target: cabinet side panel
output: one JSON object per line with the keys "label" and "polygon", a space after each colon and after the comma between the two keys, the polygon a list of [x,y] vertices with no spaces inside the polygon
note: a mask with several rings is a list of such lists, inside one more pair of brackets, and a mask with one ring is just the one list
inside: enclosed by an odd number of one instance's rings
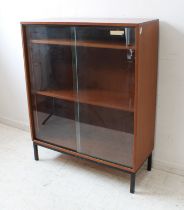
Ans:
{"label": "cabinet side panel", "polygon": [[136,113],[136,135],[135,146],[134,150],[135,154],[134,159],[135,163],[134,167],[135,171],[139,169],[143,163],[145,161],[152,151],[154,146],[155,119],[156,103],[156,95],[157,77],[158,55],[158,26],[159,22],[157,20],[150,23],[146,23],[139,26],[138,45],[137,62],[138,60],[137,77],[137,88],[136,92],[137,96]]}
{"label": "cabinet side panel", "polygon": [[30,84],[29,69],[28,52],[27,45],[27,41],[25,27],[24,25],[21,26],[22,34],[22,41],[23,51],[24,61],[25,77],[26,83],[27,97],[28,105],[29,115],[30,127],[32,140],[36,139],[35,138],[34,124],[32,108],[31,107],[31,91]]}

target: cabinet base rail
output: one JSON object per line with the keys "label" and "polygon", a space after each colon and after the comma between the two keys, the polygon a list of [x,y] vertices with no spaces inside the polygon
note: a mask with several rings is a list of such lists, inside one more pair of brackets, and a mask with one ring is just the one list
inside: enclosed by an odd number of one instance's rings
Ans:
{"label": "cabinet base rail", "polygon": [[[86,155],[80,154],[71,150],[63,149],[57,149],[57,147],[52,145],[50,147],[49,144],[37,141],[35,142],[34,140],[33,144],[34,154],[34,158],[37,162],[39,160],[38,147],[39,146],[41,146],[52,150],[77,157],[90,160],[91,161],[105,165],[109,167],[117,169],[129,174],[130,174],[130,193],[134,194],[135,192],[135,188],[136,172],[130,171],[133,170],[129,168],[129,171],[125,170],[127,169],[122,169],[126,167],[120,166],[119,168],[117,167],[118,165],[105,161],[91,157]],[[148,158],[147,161],[147,170],[150,171],[151,171],[152,165],[152,153],[151,153]]]}

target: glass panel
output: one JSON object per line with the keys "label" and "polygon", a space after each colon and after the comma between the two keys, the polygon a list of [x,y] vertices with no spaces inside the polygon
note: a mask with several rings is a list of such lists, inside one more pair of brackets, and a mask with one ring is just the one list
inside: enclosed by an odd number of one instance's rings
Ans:
{"label": "glass panel", "polygon": [[79,152],[102,159],[127,166],[132,168],[132,160],[134,132],[134,72],[135,64],[134,60],[135,48],[135,33],[134,28],[112,27],[76,27],[76,41],[77,63],[78,87],[79,113],[80,131],[80,143],[77,149]]}
{"label": "glass panel", "polygon": [[73,52],[73,42],[72,35],[73,27],[46,26],[32,25],[27,27],[26,31],[27,33],[28,50],[30,66],[31,93],[32,95],[32,105],[34,112],[34,121],[36,134],[36,138],[42,140],[47,141],[50,143],[76,150],[76,137],[75,114],[75,95],[73,87],[74,83],[73,78],[73,64],[75,65],[73,57],[75,56]]}

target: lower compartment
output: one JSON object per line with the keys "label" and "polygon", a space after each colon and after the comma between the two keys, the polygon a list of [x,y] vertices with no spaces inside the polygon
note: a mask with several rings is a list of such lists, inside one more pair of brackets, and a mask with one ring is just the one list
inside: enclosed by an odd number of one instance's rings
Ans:
{"label": "lower compartment", "polygon": [[[36,138],[52,144],[71,149],[78,152],[97,158],[119,164],[124,165],[122,166],[132,167],[133,141],[134,135],[129,133],[124,132],[117,130],[106,128],[85,123],[80,123],[74,120],[54,115],[53,115],[43,124],[44,119],[49,115],[41,112],[37,112],[38,118],[39,120],[36,132]],[[80,129],[77,133],[76,129]]]}

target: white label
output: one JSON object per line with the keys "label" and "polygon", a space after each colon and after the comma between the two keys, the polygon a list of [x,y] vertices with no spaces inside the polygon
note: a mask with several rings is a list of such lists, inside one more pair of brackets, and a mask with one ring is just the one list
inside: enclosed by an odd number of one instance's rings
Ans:
{"label": "white label", "polygon": [[115,35],[120,36],[124,35],[124,31],[122,31],[116,30],[118,31],[114,30],[111,30],[110,33],[110,35]]}

